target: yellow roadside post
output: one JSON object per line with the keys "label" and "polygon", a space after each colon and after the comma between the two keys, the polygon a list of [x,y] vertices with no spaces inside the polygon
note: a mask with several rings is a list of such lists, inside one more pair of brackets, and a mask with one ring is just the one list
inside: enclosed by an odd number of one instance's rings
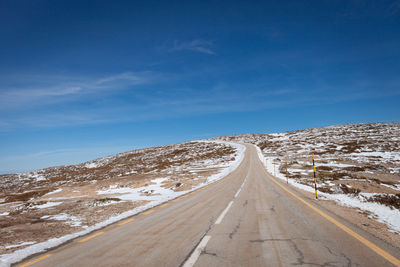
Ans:
{"label": "yellow roadside post", "polygon": [[314,159],[314,152],[312,153],[313,169],[314,179],[315,189],[315,193],[316,199],[318,198],[317,189],[316,174],[315,164]]}

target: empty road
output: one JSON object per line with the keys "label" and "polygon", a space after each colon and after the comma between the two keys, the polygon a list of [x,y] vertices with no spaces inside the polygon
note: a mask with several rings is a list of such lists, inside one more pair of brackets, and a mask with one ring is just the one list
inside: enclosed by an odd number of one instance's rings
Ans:
{"label": "empty road", "polygon": [[18,264],[22,266],[201,266],[287,266],[293,265],[318,266],[400,266],[398,250],[320,207],[317,201],[309,199],[289,186],[274,178],[265,171],[253,145],[247,145],[247,150],[243,162],[235,171],[225,178],[211,185],[83,237]]}

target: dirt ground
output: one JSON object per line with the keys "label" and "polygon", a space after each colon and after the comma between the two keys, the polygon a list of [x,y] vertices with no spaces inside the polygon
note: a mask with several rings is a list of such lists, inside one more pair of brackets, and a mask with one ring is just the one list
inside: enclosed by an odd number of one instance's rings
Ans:
{"label": "dirt ground", "polygon": [[[2,245],[0,248],[0,254],[10,253],[25,246],[20,246],[8,248],[6,247],[12,245],[17,245],[23,242],[33,242],[38,243],[52,238],[59,237],[79,231],[85,227],[90,226],[105,220],[110,217],[146,204],[149,201],[122,201],[118,198],[118,194],[102,195],[98,195],[97,191],[111,187],[120,188],[144,188],[149,185],[153,184],[152,180],[157,176],[152,175],[136,179],[133,177],[116,178],[109,180],[98,181],[95,183],[79,186],[70,186],[62,187],[60,192],[42,196],[29,201],[22,201],[3,204],[0,205],[0,213],[9,212],[8,216],[0,216],[0,241]],[[217,169],[201,171],[204,176],[195,178],[190,177],[166,180],[161,187],[172,189],[174,191],[183,191],[188,190],[207,180],[206,177],[218,171]],[[57,206],[46,208],[34,208],[40,205],[57,202],[63,202]],[[64,220],[50,219],[60,214],[68,214],[72,219]],[[78,218],[79,223],[75,226],[73,218]],[[143,194],[152,194],[145,190]]]}
{"label": "dirt ground", "polygon": [[196,142],[192,142],[162,147],[139,150],[97,160],[84,164],[56,167],[19,175],[4,175],[0,177],[0,254],[6,254],[33,244],[81,231],[111,217],[147,204],[149,200],[121,200],[118,194],[99,194],[100,190],[117,189],[138,189],[143,197],[157,195],[157,193],[145,188],[154,184],[153,179],[165,177],[161,187],[176,192],[188,190],[202,183],[206,182],[208,177],[221,171],[222,166],[228,166],[230,161],[234,159],[235,150],[229,146],[221,144]]}

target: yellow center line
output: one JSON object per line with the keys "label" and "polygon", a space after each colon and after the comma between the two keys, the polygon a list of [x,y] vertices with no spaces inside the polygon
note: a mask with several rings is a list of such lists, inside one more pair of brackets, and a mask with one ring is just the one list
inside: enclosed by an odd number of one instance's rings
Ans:
{"label": "yellow center line", "polygon": [[118,224],[120,226],[121,226],[128,223],[133,221],[135,219],[132,218],[130,219],[128,219]]}
{"label": "yellow center line", "polygon": [[153,212],[154,212],[154,210],[150,210],[148,211],[143,213],[143,215],[147,215]]}
{"label": "yellow center line", "polygon": [[21,265],[18,266],[20,267],[26,267],[38,262],[42,260],[51,256],[53,254],[46,254],[42,256],[26,263]]}
{"label": "yellow center line", "polygon": [[[356,233],[349,228],[333,218],[314,206],[306,201],[302,198],[298,196],[294,193],[282,185],[278,182],[271,178],[267,175],[268,178],[276,184],[306,205],[331,222],[347,233],[355,238],[379,255],[396,266],[400,266],[400,260],[393,256],[362,236]],[[264,168],[263,167],[264,173],[268,174]]]}
{"label": "yellow center line", "polygon": [[160,208],[161,208],[165,207],[169,205],[169,203],[166,203],[160,206]]}
{"label": "yellow center line", "polygon": [[78,241],[78,242],[82,243],[87,241],[104,233],[105,232],[99,232],[97,233],[96,233],[83,239]]}
{"label": "yellow center line", "polygon": [[172,200],[172,202],[176,202],[179,201],[179,198],[175,198],[177,199]]}

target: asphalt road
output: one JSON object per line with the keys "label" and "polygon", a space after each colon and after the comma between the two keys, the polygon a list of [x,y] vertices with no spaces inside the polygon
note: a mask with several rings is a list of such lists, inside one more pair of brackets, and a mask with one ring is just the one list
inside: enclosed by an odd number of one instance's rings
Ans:
{"label": "asphalt road", "polygon": [[242,163],[232,174],[221,180],[202,189],[159,206],[42,254],[18,264],[24,266],[196,266],[288,266],[293,265],[316,266],[400,266],[400,251],[320,207],[318,201],[309,199],[267,173],[259,160],[254,146],[247,145],[246,155]]}

